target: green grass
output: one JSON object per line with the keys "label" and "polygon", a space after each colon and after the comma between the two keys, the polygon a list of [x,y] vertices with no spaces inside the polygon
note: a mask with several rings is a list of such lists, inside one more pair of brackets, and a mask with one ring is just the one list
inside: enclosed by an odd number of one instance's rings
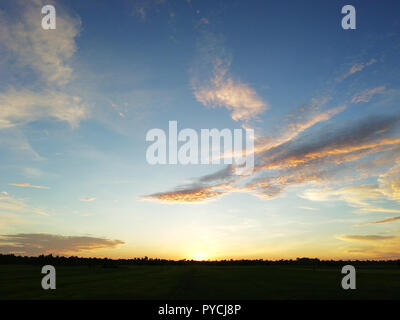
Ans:
{"label": "green grass", "polygon": [[190,266],[122,266],[116,269],[62,266],[56,267],[57,277],[57,290],[42,290],[41,285],[41,267],[24,265],[0,265],[0,299],[257,299],[400,299],[400,268],[390,267],[357,267],[357,289],[344,291],[341,287],[342,275],[338,267],[319,267],[314,271],[312,267],[290,266],[204,266],[200,265]]}

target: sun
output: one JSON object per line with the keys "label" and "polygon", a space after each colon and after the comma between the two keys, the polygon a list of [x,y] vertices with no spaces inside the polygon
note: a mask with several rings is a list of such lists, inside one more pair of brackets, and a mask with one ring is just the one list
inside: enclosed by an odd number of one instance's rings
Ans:
{"label": "sun", "polygon": [[193,254],[193,259],[197,261],[202,261],[207,259],[208,257],[208,255],[202,252],[197,252]]}

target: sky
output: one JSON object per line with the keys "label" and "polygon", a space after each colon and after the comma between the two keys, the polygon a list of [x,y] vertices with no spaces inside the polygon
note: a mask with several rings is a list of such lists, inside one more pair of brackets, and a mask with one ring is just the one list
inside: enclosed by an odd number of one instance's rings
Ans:
{"label": "sky", "polygon": [[[79,1],[1,0],[0,10],[0,252],[27,255],[49,254],[119,258],[145,257],[176,259],[294,259],[298,257],[316,257],[322,259],[400,259],[400,35],[399,2],[386,0],[283,1],[159,0]],[[233,164],[149,164],[145,154],[152,142],[146,141],[148,131],[158,128],[168,132],[169,121],[177,121],[178,129],[254,129],[255,169],[248,175],[238,175]],[[41,7],[50,3],[56,8],[56,30],[43,30]],[[356,10],[356,29],[342,29],[342,6],[352,4]]]}

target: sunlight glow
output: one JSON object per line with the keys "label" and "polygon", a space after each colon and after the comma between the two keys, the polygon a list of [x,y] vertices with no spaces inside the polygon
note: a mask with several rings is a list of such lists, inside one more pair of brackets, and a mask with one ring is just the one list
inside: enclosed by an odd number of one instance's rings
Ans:
{"label": "sunlight glow", "polygon": [[208,255],[202,252],[195,252],[197,253],[193,254],[193,260],[200,261],[206,260],[208,259]]}

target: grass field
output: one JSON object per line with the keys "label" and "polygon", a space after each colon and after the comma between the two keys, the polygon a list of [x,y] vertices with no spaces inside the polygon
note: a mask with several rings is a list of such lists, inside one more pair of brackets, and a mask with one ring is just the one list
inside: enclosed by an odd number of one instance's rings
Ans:
{"label": "grass field", "polygon": [[0,299],[186,299],[332,299],[400,299],[400,268],[390,267],[357,267],[357,290],[342,290],[341,285],[342,275],[338,267],[319,267],[314,270],[310,267],[292,266],[204,266],[200,265],[190,266],[121,266],[116,269],[63,266],[56,267],[57,277],[57,290],[42,290],[41,285],[41,267],[24,265],[0,265]]}

